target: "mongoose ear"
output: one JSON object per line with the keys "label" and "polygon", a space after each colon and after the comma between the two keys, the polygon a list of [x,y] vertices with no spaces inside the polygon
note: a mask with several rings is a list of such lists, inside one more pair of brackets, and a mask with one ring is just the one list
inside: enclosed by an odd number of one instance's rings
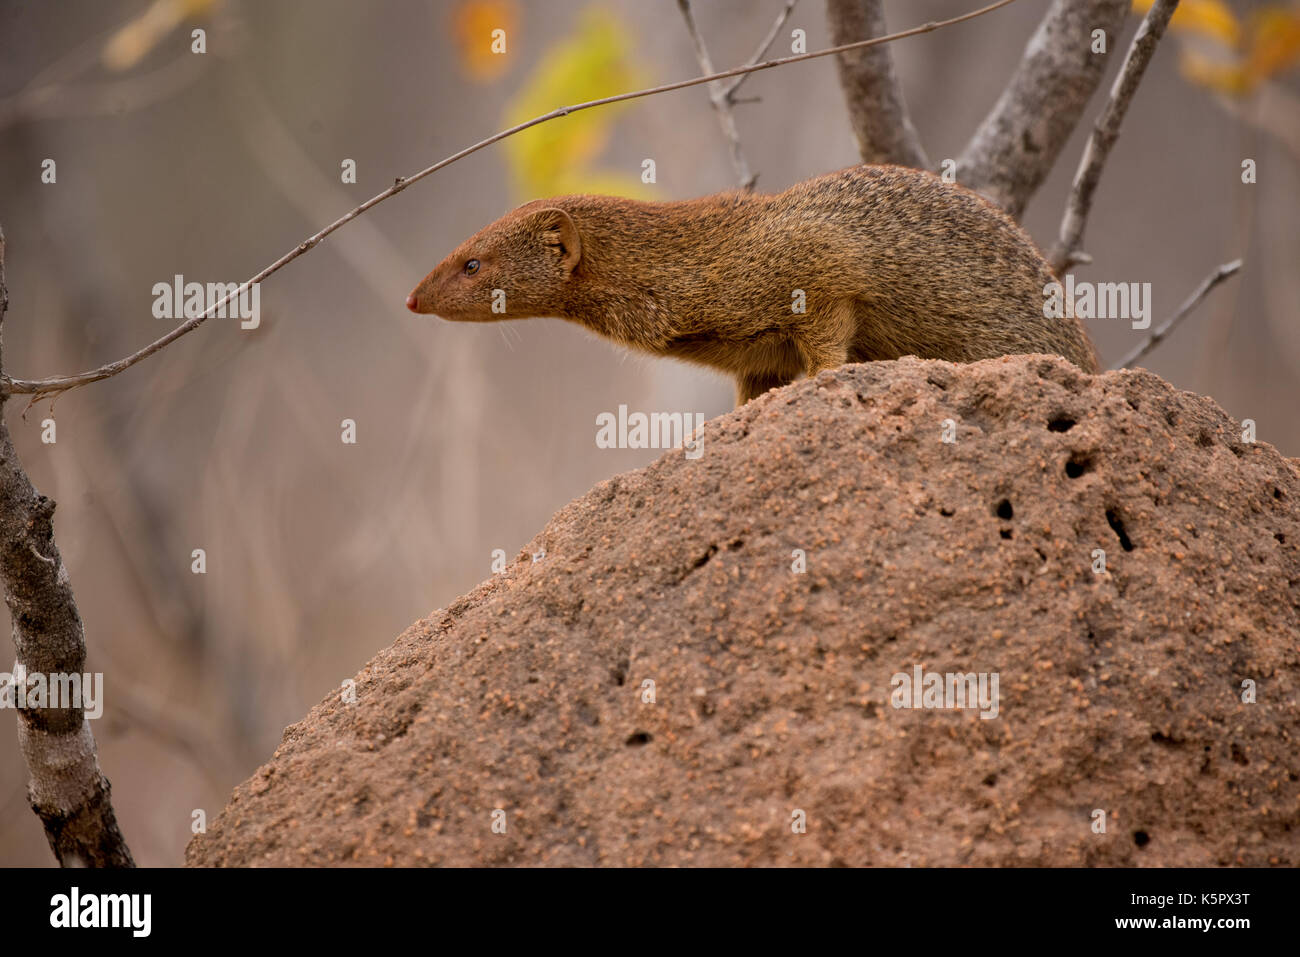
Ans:
{"label": "mongoose ear", "polygon": [[557,208],[546,208],[536,214],[542,229],[542,242],[549,246],[557,247],[567,277],[577,265],[581,257],[581,241],[576,226],[571,218],[564,210]]}

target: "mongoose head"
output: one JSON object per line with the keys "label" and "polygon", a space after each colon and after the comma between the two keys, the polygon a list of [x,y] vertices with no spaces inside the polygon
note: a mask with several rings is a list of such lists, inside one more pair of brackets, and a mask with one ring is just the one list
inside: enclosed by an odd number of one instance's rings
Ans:
{"label": "mongoose head", "polygon": [[560,315],[566,286],[581,257],[581,240],[570,214],[544,200],[523,205],[475,234],[430,272],[407,297],[407,307],[415,313],[435,314],[450,321],[493,321],[505,319]]}

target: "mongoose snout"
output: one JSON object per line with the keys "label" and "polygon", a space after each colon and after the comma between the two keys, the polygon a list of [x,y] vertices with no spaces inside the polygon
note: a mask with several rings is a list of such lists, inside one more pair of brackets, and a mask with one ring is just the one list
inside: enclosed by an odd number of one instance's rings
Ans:
{"label": "mongoose snout", "polygon": [[559,315],[570,276],[580,257],[581,244],[576,225],[565,210],[547,207],[548,200],[524,205],[466,240],[422,280],[408,297],[408,308],[422,314],[435,314],[449,321],[487,321]]}

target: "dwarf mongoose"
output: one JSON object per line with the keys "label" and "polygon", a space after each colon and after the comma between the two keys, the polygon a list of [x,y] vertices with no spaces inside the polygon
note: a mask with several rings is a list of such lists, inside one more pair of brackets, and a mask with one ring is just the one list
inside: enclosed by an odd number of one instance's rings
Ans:
{"label": "dwarf mongoose", "polygon": [[429,273],[407,298],[407,308],[458,322],[547,316],[566,319],[631,348],[708,365],[735,377],[739,404],[794,379],[853,361],[894,359],[906,355],[962,362],[1017,353],[1058,353],[1090,373],[1098,368],[1093,348],[1077,319],[1044,317],[1045,288],[1056,279],[1034,244],[1010,217],[972,191],[925,172],[894,166],[858,166],[802,182],[777,195],[729,192],[684,201],[648,202],[604,195],[572,195],[528,202],[476,233]]}

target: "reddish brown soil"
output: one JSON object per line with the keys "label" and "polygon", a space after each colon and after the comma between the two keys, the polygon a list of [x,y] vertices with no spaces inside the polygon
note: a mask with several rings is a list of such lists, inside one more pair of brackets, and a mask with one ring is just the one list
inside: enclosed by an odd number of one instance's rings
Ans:
{"label": "reddish brown soil", "polygon": [[[782,389],[707,424],[702,459],[669,453],[646,469],[612,478],[561,510],[501,575],[409,629],[358,674],[355,706],[332,691],[285,739],[186,854],[191,865],[474,864],[545,865],[1300,865],[1300,530],[1298,465],[1265,443],[1243,444],[1240,427],[1214,403],[1142,371],[1086,377],[1056,358],[1016,357],[963,366],[913,360],[852,366]],[[889,704],[892,674],[924,670],[999,673],[1001,713],[991,721],[970,710],[897,710]],[[792,549],[806,551],[807,573],[792,573]],[[945,418],[958,424],[955,444],[940,441]],[[1095,548],[1106,551],[1107,572],[1093,573]],[[1107,812],[1106,833],[1093,832],[1094,809]],[[1243,681],[1255,682],[1256,702],[1242,703]],[[493,809],[504,811],[505,833],[493,833]],[[806,815],[806,834],[791,829],[798,810]]]}

